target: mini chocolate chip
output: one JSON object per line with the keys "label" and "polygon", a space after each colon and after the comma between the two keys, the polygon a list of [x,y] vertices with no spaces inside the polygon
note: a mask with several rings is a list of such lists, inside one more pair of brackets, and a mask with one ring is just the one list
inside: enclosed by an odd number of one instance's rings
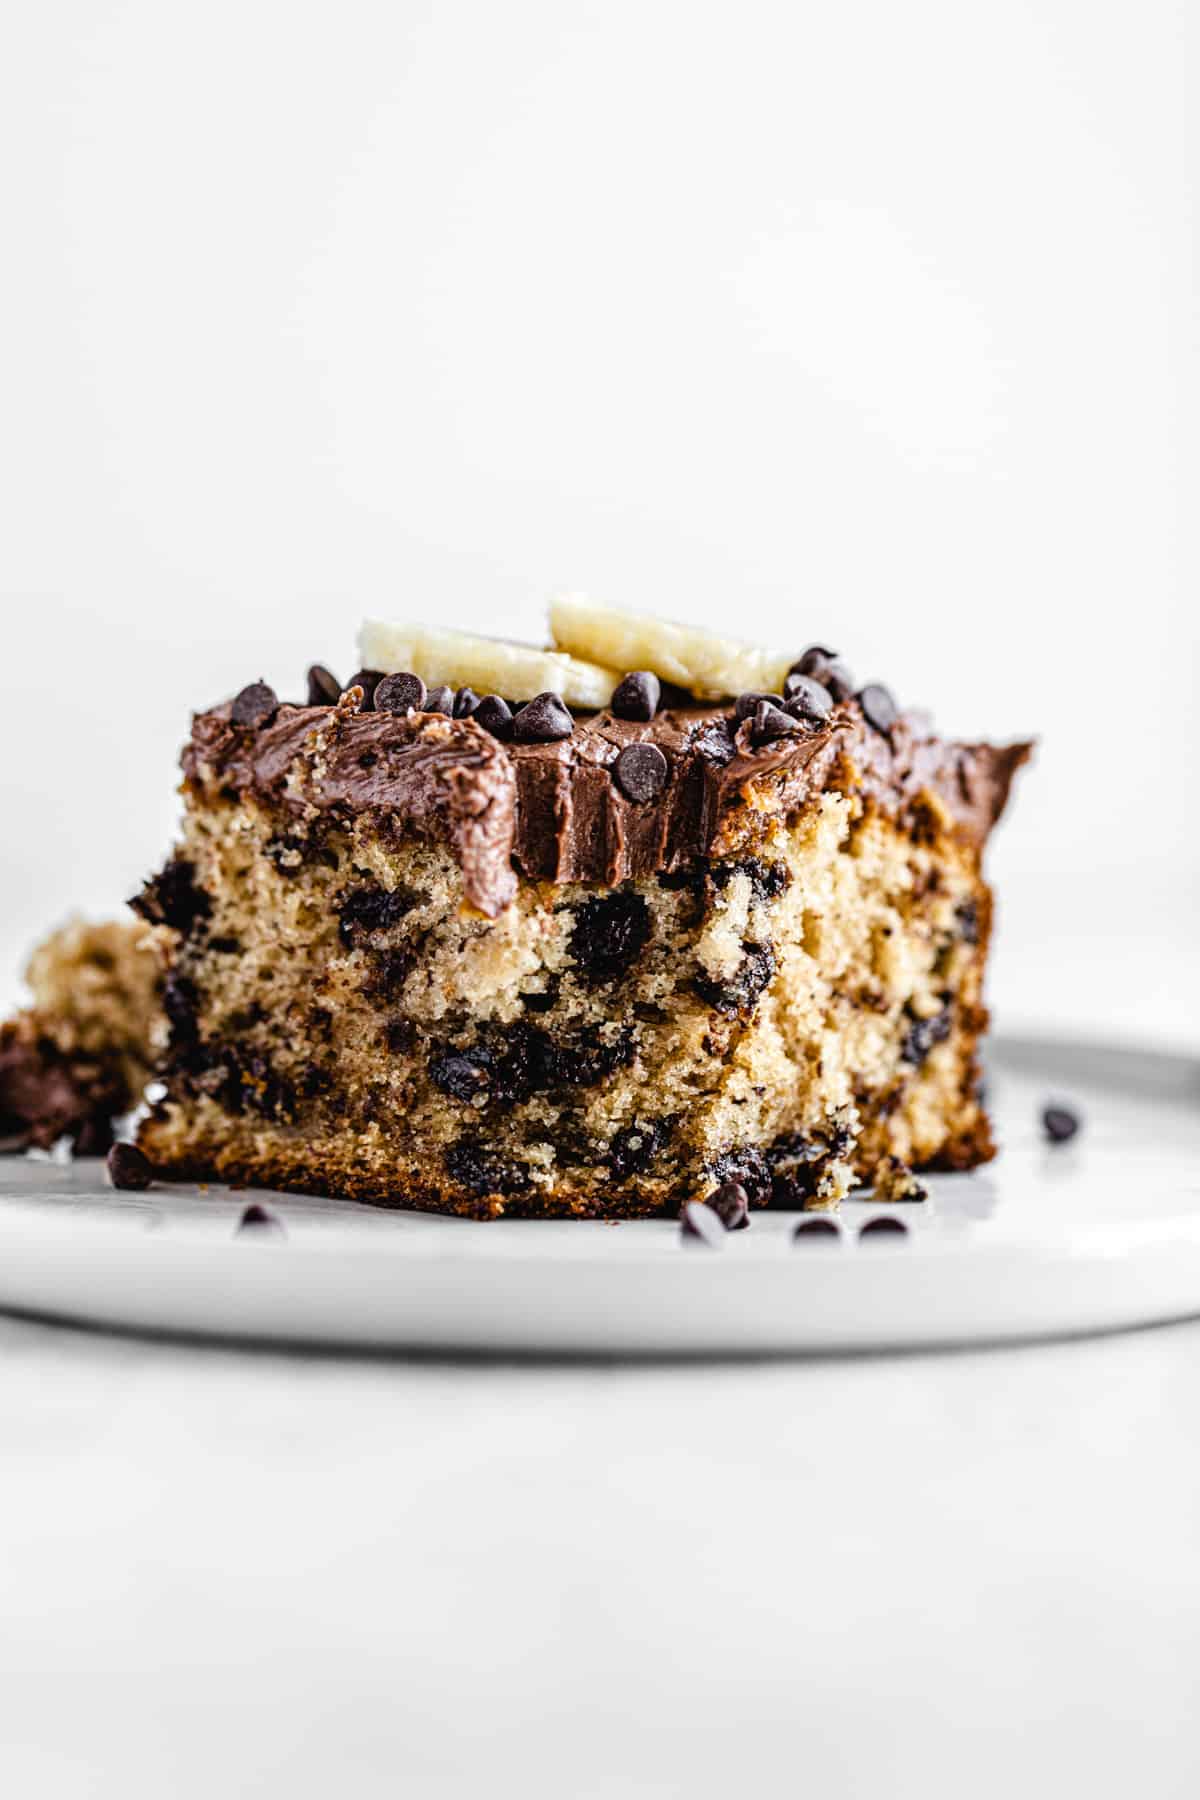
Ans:
{"label": "mini chocolate chip", "polygon": [[282,1222],[277,1215],[259,1203],[250,1203],[243,1209],[235,1229],[235,1235],[248,1234],[285,1236]]}
{"label": "mini chocolate chip", "polygon": [[506,742],[513,735],[513,719],[511,710],[506,701],[498,695],[488,694],[481,699],[471,715],[473,721],[496,738]]}
{"label": "mini chocolate chip", "polygon": [[738,1230],[749,1226],[749,1202],[746,1190],[740,1183],[728,1182],[709,1197],[707,1204],[718,1216],[726,1230]]}
{"label": "mini chocolate chip", "polygon": [[883,684],[873,683],[862,688],[857,697],[867,722],[882,735],[888,736],[898,717],[898,708],[890,691]]}
{"label": "mini chocolate chip", "polygon": [[341,696],[342,690],[341,685],[329,669],[322,665],[312,665],[307,671],[307,705],[311,707],[336,705]]}
{"label": "mini chocolate chip", "polygon": [[1065,1143],[1075,1137],[1079,1130],[1082,1122],[1078,1112],[1062,1103],[1046,1105],[1041,1112],[1041,1123],[1044,1134],[1048,1141],[1057,1144]]}
{"label": "mini chocolate chip", "polygon": [[363,669],[356,672],[347,683],[347,689],[356,686],[362,688],[363,696],[361,711],[366,712],[373,711],[375,693],[383,677],[379,672]]}
{"label": "mini chocolate chip", "polygon": [[831,1218],[820,1214],[802,1218],[796,1225],[792,1233],[793,1241],[812,1238],[841,1239],[841,1229],[837,1222]]}
{"label": "mini chocolate chip", "polygon": [[735,700],[734,718],[739,722],[754,714],[759,703],[765,702],[773,705],[782,710],[784,705],[783,695],[757,692],[745,692]]}
{"label": "mini chocolate chip", "polygon": [[682,1242],[700,1244],[710,1248],[720,1248],[727,1229],[713,1207],[702,1202],[690,1201],[683,1206],[680,1216],[680,1233]]}
{"label": "mini chocolate chip", "polygon": [[855,679],[848,665],[841,660],[834,660],[824,665],[817,673],[816,678],[827,688],[836,704],[851,698],[855,688]]}
{"label": "mini chocolate chip", "polygon": [[760,699],[755,708],[752,736],[754,744],[759,745],[798,733],[801,723],[770,701]]}
{"label": "mini chocolate chip", "polygon": [[854,690],[854,679],[847,665],[838,657],[837,653],[820,646],[811,646],[789,671],[789,675],[801,675],[813,677],[827,689],[835,702],[840,702],[849,698]]}
{"label": "mini chocolate chip", "polygon": [[476,1098],[487,1093],[491,1083],[491,1057],[485,1052],[453,1053],[435,1058],[430,1062],[430,1078],[439,1091],[461,1102],[469,1104]]}
{"label": "mini chocolate chip", "polygon": [[452,711],[454,697],[452,689],[447,685],[442,684],[434,687],[427,691],[424,710],[429,713],[435,713],[449,716]]}
{"label": "mini chocolate chip", "polygon": [[576,964],[575,977],[593,986],[624,977],[651,937],[652,925],[649,908],[640,894],[619,890],[589,898],[578,909],[569,944],[570,953]]}
{"label": "mini chocolate chip", "polygon": [[858,1235],[860,1239],[870,1236],[906,1236],[909,1228],[898,1218],[885,1215],[867,1220],[860,1228]]}
{"label": "mini chocolate chip", "polygon": [[799,719],[815,723],[822,723],[833,709],[833,700],[829,690],[813,677],[803,674],[790,674],[785,684],[786,710]]}
{"label": "mini chocolate chip", "polygon": [[570,737],[574,728],[574,719],[560,696],[551,692],[543,692],[519,709],[513,720],[513,736],[518,742],[541,743],[557,741]]}
{"label": "mini chocolate chip", "polygon": [[420,711],[424,709],[426,697],[426,688],[421,678],[410,672],[398,672],[387,676],[379,682],[374,699],[375,710],[395,714],[404,714],[411,710]]}
{"label": "mini chocolate chip", "polygon": [[837,651],[824,646],[811,645],[789,669],[789,673],[812,674],[818,665],[825,664],[836,659],[840,655]]}
{"label": "mini chocolate chip", "polygon": [[468,685],[459,690],[454,698],[452,712],[453,718],[461,718],[471,716],[479,705],[479,697]]}
{"label": "mini chocolate chip", "polygon": [[231,714],[232,723],[242,727],[257,728],[266,726],[275,718],[280,703],[274,691],[268,684],[260,681],[249,685],[242,689],[232,703]]}
{"label": "mini chocolate chip", "polygon": [[655,744],[635,743],[626,746],[619,754],[613,767],[616,784],[626,798],[636,804],[648,802],[660,795],[666,786],[669,771],[666,756]]}
{"label": "mini chocolate chip", "polygon": [[647,671],[634,671],[625,675],[614,691],[611,702],[611,709],[615,716],[627,721],[648,722],[654,718],[661,700],[661,685],[657,676]]}
{"label": "mini chocolate chip", "polygon": [[154,1178],[154,1170],[148,1159],[134,1144],[118,1143],[112,1146],[107,1155],[106,1164],[109,1177],[114,1188],[129,1191],[143,1191],[150,1186]]}

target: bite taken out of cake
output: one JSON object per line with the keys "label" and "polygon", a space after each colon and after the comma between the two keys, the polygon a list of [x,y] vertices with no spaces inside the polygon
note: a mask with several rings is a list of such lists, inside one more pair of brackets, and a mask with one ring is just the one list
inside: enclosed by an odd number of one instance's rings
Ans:
{"label": "bite taken out of cake", "polygon": [[992,901],[981,867],[983,848],[1030,746],[946,742],[875,682],[860,688],[832,649],[782,655],[571,598],[552,611],[553,649],[535,650],[428,627],[367,625],[359,645],[364,667],[345,687],[315,667],[304,704],[283,703],[260,681],[196,718],[184,755],[184,826],[176,853],[136,903],[167,949],[165,1095],[142,1126],[138,1143],[160,1171],[473,1215],[671,1216],[734,1180],[755,1205],[830,1206],[885,1165],[969,1169],[993,1154],[977,1068]]}

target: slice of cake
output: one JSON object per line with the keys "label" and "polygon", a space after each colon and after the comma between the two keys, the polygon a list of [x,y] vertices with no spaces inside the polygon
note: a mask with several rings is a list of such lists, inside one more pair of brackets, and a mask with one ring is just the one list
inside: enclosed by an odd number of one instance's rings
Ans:
{"label": "slice of cake", "polygon": [[572,600],[554,611],[555,651],[541,652],[424,628],[367,626],[360,647],[366,668],[345,688],[315,668],[306,705],[281,704],[261,682],[196,718],[185,756],[183,841],[137,905],[169,938],[167,1096],[142,1127],[139,1144],[161,1170],[478,1216],[667,1214],[735,1179],[756,1205],[828,1206],[886,1162],[965,1170],[993,1154],[976,1065],[992,900],[981,873],[981,852],[1029,748],[944,742],[875,683],[859,690],[834,653],[815,647],[797,661]]}
{"label": "slice of cake", "polygon": [[34,951],[26,975],[34,1003],[0,1025],[0,1150],[49,1149],[59,1139],[68,1138],[78,1154],[102,1154],[112,1142],[112,1121],[137,1106],[161,1045],[160,962],[144,927],[132,921],[87,922],[73,919]]}

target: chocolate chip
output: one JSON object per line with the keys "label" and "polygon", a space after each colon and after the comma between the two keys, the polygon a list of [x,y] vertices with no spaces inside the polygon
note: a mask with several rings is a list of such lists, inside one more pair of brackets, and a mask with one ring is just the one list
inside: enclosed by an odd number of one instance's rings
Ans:
{"label": "chocolate chip", "polygon": [[426,695],[424,711],[451,716],[454,699],[453,691],[448,685],[442,684],[429,689]]}
{"label": "chocolate chip", "polygon": [[481,1095],[488,1094],[491,1078],[491,1057],[484,1051],[478,1050],[473,1052],[453,1054],[433,1059],[430,1064],[430,1078],[439,1091],[468,1105]]}
{"label": "chocolate chip", "polygon": [[849,698],[854,690],[854,679],[847,665],[838,657],[837,653],[820,646],[811,646],[791,668],[789,675],[801,675],[813,677],[828,690],[835,702],[840,702]]}
{"label": "chocolate chip", "polygon": [[198,921],[211,914],[211,898],[204,888],[197,883],[195,865],[188,859],[177,856],[171,859],[157,875],[150,878],[139,895],[130,900],[129,905],[140,916],[153,924],[165,924],[186,937]]}
{"label": "chocolate chip", "polygon": [[864,687],[858,694],[858,700],[868,724],[881,734],[887,736],[898,719],[898,708],[890,691],[883,684],[874,683]]}
{"label": "chocolate chip", "polygon": [[770,701],[760,700],[755,707],[752,737],[754,744],[761,745],[797,733],[800,729],[800,722]]}
{"label": "chocolate chip", "polygon": [[240,727],[253,728],[265,727],[275,718],[280,703],[274,691],[268,684],[260,681],[249,685],[242,689],[233,701],[230,715],[233,724]]}
{"label": "chocolate chip", "polygon": [[519,709],[513,720],[513,735],[517,742],[541,743],[558,741],[570,737],[574,728],[574,719],[560,696],[551,692],[543,692]]}
{"label": "chocolate chip", "polygon": [[739,722],[755,714],[759,702],[765,702],[775,706],[782,710],[784,706],[783,695],[753,691],[742,694],[735,701],[734,713],[735,719]]}
{"label": "chocolate chip", "polygon": [[259,1203],[250,1203],[243,1209],[235,1229],[235,1235],[247,1234],[285,1236],[284,1227],[277,1215]]}
{"label": "chocolate chip", "polygon": [[818,724],[823,722],[832,710],[834,702],[829,690],[813,677],[803,674],[794,674],[789,676],[785,686],[786,708],[793,716],[804,721]]}
{"label": "chocolate chip", "polygon": [[745,943],[743,958],[735,974],[727,979],[714,978],[705,972],[695,978],[695,988],[699,997],[717,1012],[728,1018],[752,1010],[762,992],[769,984],[775,973],[776,959],[772,945],[768,942],[763,944]]}
{"label": "chocolate chip", "polygon": [[728,1182],[710,1196],[707,1204],[717,1215],[726,1230],[738,1230],[749,1226],[749,1202],[746,1190],[740,1183]]}
{"label": "chocolate chip", "polygon": [[786,864],[780,861],[767,863],[757,856],[713,863],[708,872],[714,886],[722,891],[735,876],[744,875],[750,880],[755,900],[771,901],[777,898],[791,885],[791,874]]}
{"label": "chocolate chip", "polygon": [[421,901],[422,895],[404,885],[390,890],[372,884],[342,890],[334,897],[334,909],[339,915],[339,933],[342,943],[348,947],[362,947],[362,934],[391,929],[400,923]]}
{"label": "chocolate chip", "polygon": [[328,668],[322,665],[311,665],[307,673],[307,691],[306,704],[311,707],[336,705],[341,696],[342,690],[341,685]]}
{"label": "chocolate chip", "polygon": [[796,1225],[792,1233],[793,1240],[824,1238],[837,1240],[841,1237],[841,1229],[836,1221],[819,1213],[813,1216],[802,1218]]}
{"label": "chocolate chip", "polygon": [[901,1060],[915,1067],[922,1066],[936,1044],[944,1041],[950,1034],[953,1020],[952,1009],[947,1005],[942,1011],[928,1018],[918,1018],[910,1025],[901,1044],[900,1055]]}
{"label": "chocolate chip", "polygon": [[756,1204],[766,1201],[771,1191],[771,1178],[766,1161],[761,1152],[751,1146],[726,1151],[708,1165],[705,1172],[718,1186],[734,1181],[744,1188],[751,1202]]}
{"label": "chocolate chip", "polygon": [[680,1233],[682,1241],[689,1244],[700,1244],[713,1249],[721,1247],[726,1229],[720,1218],[712,1207],[702,1202],[690,1201],[683,1206],[680,1216]]}
{"label": "chocolate chip", "polygon": [[379,672],[368,670],[359,670],[352,676],[347,684],[347,689],[356,686],[362,688],[363,696],[361,711],[366,712],[374,710],[374,697],[377,689],[383,678]]}
{"label": "chocolate chip", "polygon": [[494,1194],[505,1195],[525,1191],[531,1186],[528,1168],[518,1161],[510,1161],[486,1148],[475,1139],[462,1139],[448,1149],[445,1156],[445,1165],[452,1180],[477,1197],[482,1198]]}
{"label": "chocolate chip", "polygon": [[511,710],[504,699],[494,694],[490,694],[481,699],[471,715],[473,721],[495,738],[505,742],[513,736],[513,718]]}
{"label": "chocolate chip", "polygon": [[657,676],[647,671],[634,671],[625,675],[614,691],[611,702],[611,709],[615,716],[627,721],[648,722],[654,718],[661,700],[661,685]]}
{"label": "chocolate chip", "polygon": [[114,1188],[129,1191],[143,1191],[150,1186],[154,1178],[154,1170],[147,1158],[135,1145],[127,1143],[113,1144],[107,1155],[106,1164],[109,1177]]}
{"label": "chocolate chip", "polygon": [[860,1228],[858,1235],[860,1240],[869,1236],[893,1236],[898,1237],[907,1235],[908,1227],[900,1219],[886,1215],[868,1219]]}
{"label": "chocolate chip", "polygon": [[1042,1129],[1047,1140],[1056,1144],[1064,1143],[1074,1138],[1080,1129],[1082,1121],[1080,1115],[1073,1109],[1063,1103],[1045,1105],[1041,1114]]}
{"label": "chocolate chip", "polygon": [[410,672],[399,672],[387,676],[380,682],[375,692],[374,703],[376,711],[397,714],[424,710],[427,690],[421,678]]}
{"label": "chocolate chip", "polygon": [[479,704],[479,697],[468,685],[459,690],[453,699],[452,716],[457,719],[471,716]]}
{"label": "chocolate chip", "polygon": [[636,1123],[617,1131],[610,1140],[607,1158],[608,1167],[615,1178],[620,1180],[631,1174],[645,1173],[656,1159],[663,1146],[667,1134],[665,1128],[657,1124],[643,1125]]}
{"label": "chocolate chip", "polygon": [[619,754],[614,765],[614,776],[617,786],[627,799],[636,804],[646,803],[656,798],[665,788],[668,777],[668,764],[665,755],[655,744],[635,743],[626,746]]}
{"label": "chocolate chip", "polygon": [[643,949],[651,934],[650,913],[645,901],[639,894],[617,890],[609,894],[594,896],[578,908],[569,944],[570,953],[576,965],[575,976],[590,985],[598,985],[619,978],[625,974]]}

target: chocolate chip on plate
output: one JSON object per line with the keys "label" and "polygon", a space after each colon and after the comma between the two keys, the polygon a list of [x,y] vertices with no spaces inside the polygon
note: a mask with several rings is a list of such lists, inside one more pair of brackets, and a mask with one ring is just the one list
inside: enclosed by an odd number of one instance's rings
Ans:
{"label": "chocolate chip on plate", "polygon": [[833,1219],[820,1214],[810,1216],[801,1218],[794,1228],[792,1235],[793,1240],[822,1238],[829,1239],[838,1239],[842,1236],[839,1224]]}
{"label": "chocolate chip on plate", "polygon": [[336,705],[341,696],[342,690],[341,685],[329,669],[323,665],[315,664],[307,670],[307,691],[306,704],[311,707]]}
{"label": "chocolate chip on plate", "polygon": [[269,724],[278,711],[279,701],[273,689],[262,681],[248,685],[242,689],[233,701],[231,709],[231,721],[237,726],[255,728],[263,727]]}
{"label": "chocolate chip on plate", "polygon": [[424,711],[447,715],[451,715],[454,699],[453,690],[447,685],[442,684],[429,689],[426,695]]}
{"label": "chocolate chip on plate", "polygon": [[703,1202],[689,1201],[683,1206],[680,1216],[680,1234],[683,1242],[703,1245],[710,1248],[720,1248],[727,1229],[713,1207]]}
{"label": "chocolate chip on plate", "polygon": [[791,674],[785,684],[785,708],[794,716],[806,722],[818,724],[823,722],[832,710],[834,702],[829,690],[813,677],[803,674]]}
{"label": "chocolate chip on plate", "polygon": [[358,685],[363,691],[362,712],[373,711],[375,693],[383,677],[378,671],[360,669],[352,676],[347,684],[347,689]]}
{"label": "chocolate chip on plate", "polygon": [[726,1230],[738,1230],[750,1226],[749,1201],[746,1189],[739,1183],[730,1181],[724,1184],[708,1199],[707,1204],[718,1216]]}
{"label": "chocolate chip on plate", "polygon": [[1044,1134],[1048,1141],[1057,1144],[1065,1143],[1075,1137],[1079,1130],[1082,1122],[1078,1113],[1070,1107],[1061,1103],[1045,1105],[1041,1114],[1041,1123]]}
{"label": "chocolate chip on plate", "polygon": [[886,1215],[869,1219],[859,1228],[859,1239],[869,1236],[906,1236],[909,1228],[899,1219]]}
{"label": "chocolate chip on plate", "polygon": [[871,683],[859,691],[858,700],[867,721],[876,731],[885,736],[889,734],[898,717],[898,708],[890,691],[883,684]]}
{"label": "chocolate chip on plate", "polygon": [[376,711],[398,714],[424,710],[426,698],[426,689],[423,680],[412,672],[398,672],[382,678],[375,692],[374,703]]}
{"label": "chocolate chip on plate", "polygon": [[645,803],[657,797],[665,788],[669,773],[667,760],[664,754],[655,744],[635,743],[626,746],[619,754],[614,765],[614,777],[620,790],[628,800],[636,804]]}
{"label": "chocolate chip on plate", "polygon": [[559,741],[571,736],[574,728],[574,719],[560,696],[552,692],[543,692],[518,710],[513,721],[513,736],[518,742],[539,743]]}
{"label": "chocolate chip on plate", "polygon": [[611,702],[611,710],[616,717],[629,721],[648,722],[653,719],[659,707],[661,696],[661,685],[657,676],[647,671],[633,671],[625,675],[614,691]]}
{"label": "chocolate chip on plate", "polygon": [[759,703],[768,703],[783,711],[784,699],[780,694],[750,691],[737,697],[734,709],[734,717],[739,722],[754,714]]}
{"label": "chocolate chip on plate", "polygon": [[513,736],[513,716],[510,708],[503,698],[493,693],[483,697],[470,715],[474,722],[499,740],[506,741]]}
{"label": "chocolate chip on plate", "polygon": [[467,685],[457,691],[454,698],[452,712],[453,718],[461,718],[471,716],[479,704],[479,696]]}
{"label": "chocolate chip on plate", "polygon": [[786,712],[769,700],[760,700],[755,707],[752,735],[754,744],[760,745],[797,733],[800,729],[800,721]]}
{"label": "chocolate chip on plate", "polygon": [[255,1202],[247,1205],[241,1213],[236,1228],[236,1234],[285,1235],[282,1220],[274,1213],[259,1203]]}
{"label": "chocolate chip on plate", "polygon": [[150,1186],[154,1178],[154,1170],[148,1159],[135,1145],[127,1143],[116,1143],[109,1149],[106,1160],[108,1174],[114,1189],[130,1191],[143,1191]]}

